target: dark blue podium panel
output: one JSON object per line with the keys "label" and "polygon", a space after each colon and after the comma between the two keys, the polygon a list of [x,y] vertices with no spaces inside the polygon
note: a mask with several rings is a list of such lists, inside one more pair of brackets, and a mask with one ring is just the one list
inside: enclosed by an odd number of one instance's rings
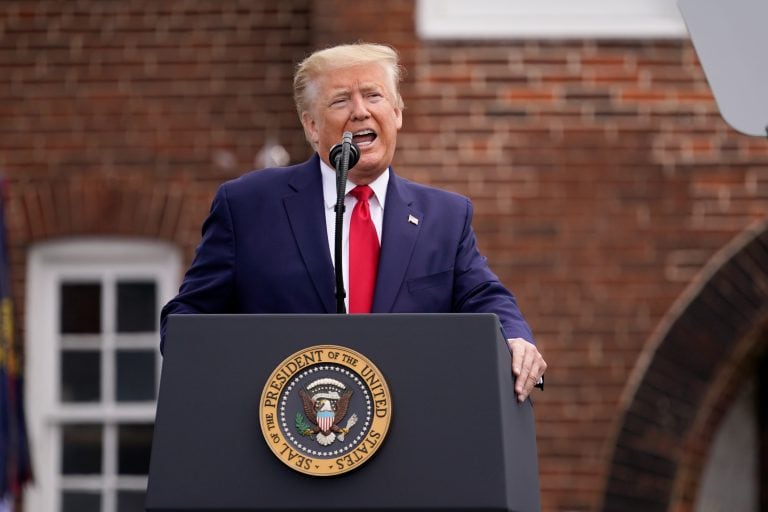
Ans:
{"label": "dark blue podium panel", "polygon": [[[532,403],[518,403],[514,393],[510,355],[494,315],[455,315],[182,315],[169,318],[152,453],[146,505],[148,511],[420,511],[536,511],[540,509],[537,457]],[[270,451],[259,424],[260,397],[269,376],[287,356],[312,345],[339,345],[361,353],[381,370],[390,388],[393,415],[386,438],[376,454],[357,470],[331,477],[310,476],[291,470]]]}

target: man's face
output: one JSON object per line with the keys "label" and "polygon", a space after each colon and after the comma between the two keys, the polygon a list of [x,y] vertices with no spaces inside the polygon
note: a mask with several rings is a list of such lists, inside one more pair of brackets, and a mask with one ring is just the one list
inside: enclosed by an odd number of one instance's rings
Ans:
{"label": "man's face", "polygon": [[361,152],[360,160],[350,172],[349,180],[358,185],[372,183],[390,164],[394,156],[397,132],[402,126],[402,110],[396,106],[397,102],[384,69],[377,62],[337,69],[317,80],[315,95],[309,110],[302,113],[302,125],[323,160],[332,167],[328,157],[331,147],[340,142],[345,131],[350,131]]}

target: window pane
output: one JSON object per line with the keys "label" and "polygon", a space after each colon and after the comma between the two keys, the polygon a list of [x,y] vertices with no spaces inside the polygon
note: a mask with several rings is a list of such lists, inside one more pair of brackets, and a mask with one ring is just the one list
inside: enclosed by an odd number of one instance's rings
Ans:
{"label": "window pane", "polygon": [[155,399],[156,380],[156,356],[155,351],[133,351],[121,350],[116,352],[117,384],[117,401],[150,401]]}
{"label": "window pane", "polygon": [[122,475],[147,475],[148,473],[153,431],[153,424],[125,424],[118,427],[118,472]]}
{"label": "window pane", "polygon": [[96,333],[101,333],[101,283],[62,283],[60,290],[60,320],[61,332],[65,334]]}
{"label": "window pane", "polygon": [[62,473],[66,475],[81,474],[102,474],[102,426],[95,424],[72,424],[62,426]]}
{"label": "window pane", "polygon": [[70,351],[61,351],[61,401],[66,402],[87,402],[100,400],[101,365],[100,363],[101,355],[99,351]]}
{"label": "window pane", "polygon": [[101,497],[99,493],[76,491],[64,491],[62,494],[62,512],[101,512]]}
{"label": "window pane", "polygon": [[122,333],[153,332],[157,330],[156,291],[156,284],[153,280],[144,282],[118,282],[117,287],[117,331]]}
{"label": "window pane", "polygon": [[118,491],[117,499],[118,503],[117,508],[118,512],[144,512],[145,493],[140,491]]}

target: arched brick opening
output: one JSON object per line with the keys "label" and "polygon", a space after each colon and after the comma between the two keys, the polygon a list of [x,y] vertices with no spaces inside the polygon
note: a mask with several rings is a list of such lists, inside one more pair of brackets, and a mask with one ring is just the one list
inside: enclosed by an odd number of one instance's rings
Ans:
{"label": "arched brick opening", "polygon": [[[682,446],[682,453],[668,510],[675,512],[690,512],[694,510],[698,493],[700,489],[704,468],[708,460],[713,443],[723,419],[730,409],[737,395],[752,375],[756,376],[768,369],[768,317],[764,319],[736,345],[729,358],[722,367],[704,398],[698,414]],[[758,384],[758,390],[762,387]]]}
{"label": "arched brick opening", "polygon": [[169,241],[177,245],[186,257],[190,257],[199,241],[200,227],[216,188],[216,183],[188,181],[183,178],[163,179],[148,173],[126,173],[122,175],[103,175],[84,172],[49,180],[14,180],[9,184],[6,217],[10,254],[13,271],[13,291],[19,325],[23,325],[25,299],[24,288],[28,247],[35,243],[46,240],[73,237],[83,238],[102,237]]}
{"label": "arched brick opening", "polygon": [[182,186],[174,181],[157,179],[150,174],[128,173],[124,176],[108,176],[83,173],[56,180],[42,181],[21,181],[11,184],[10,206],[14,241],[20,244],[26,244],[44,239],[63,236],[89,236],[108,235],[174,239],[183,227],[185,203],[195,196],[194,190],[189,190],[189,183]]}
{"label": "arched brick opening", "polygon": [[712,259],[670,311],[641,356],[626,391],[624,413],[617,426],[601,509],[608,512],[691,511],[701,469],[714,431],[746,372],[753,371],[765,352],[768,329],[768,219],[742,233]]}

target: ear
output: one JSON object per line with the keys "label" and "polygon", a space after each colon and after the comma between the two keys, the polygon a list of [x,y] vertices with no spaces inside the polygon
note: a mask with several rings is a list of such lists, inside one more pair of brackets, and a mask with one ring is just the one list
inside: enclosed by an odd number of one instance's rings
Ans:
{"label": "ear", "polygon": [[397,130],[399,130],[402,128],[403,120],[402,113],[402,109],[397,107],[394,108],[394,109],[396,125]]}
{"label": "ear", "polygon": [[313,146],[317,146],[319,139],[319,130],[316,122],[313,117],[308,111],[303,111],[301,117],[301,121],[306,135],[309,140]]}

